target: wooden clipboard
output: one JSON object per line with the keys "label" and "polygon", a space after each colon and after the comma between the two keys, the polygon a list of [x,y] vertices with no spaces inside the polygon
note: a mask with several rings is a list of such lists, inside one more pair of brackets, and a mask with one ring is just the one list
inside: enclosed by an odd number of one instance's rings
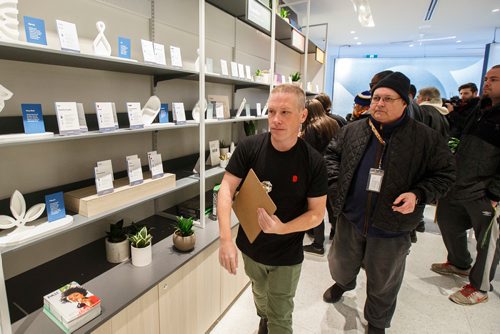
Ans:
{"label": "wooden clipboard", "polygon": [[273,215],[276,211],[277,207],[276,206],[264,188],[252,168],[250,169],[233,203],[233,209],[250,243],[253,243],[261,231],[257,216],[257,208],[264,208],[269,215]]}

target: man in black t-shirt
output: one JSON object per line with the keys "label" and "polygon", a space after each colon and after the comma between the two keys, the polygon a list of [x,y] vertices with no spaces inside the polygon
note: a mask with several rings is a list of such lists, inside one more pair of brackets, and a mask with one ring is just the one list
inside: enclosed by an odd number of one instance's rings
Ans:
{"label": "man in black t-shirt", "polygon": [[325,212],[327,185],[327,176],[323,157],[308,144],[298,137],[300,126],[307,117],[304,92],[299,87],[289,84],[284,84],[274,88],[268,100],[268,118],[270,132],[245,138],[237,147],[228,164],[218,195],[217,208],[220,233],[219,259],[222,266],[231,274],[235,274],[238,266],[236,247],[231,237],[230,222],[232,200],[237,189],[248,172],[252,168],[260,180],[270,182],[273,188],[269,194],[277,207],[276,213],[271,216],[262,208],[257,210],[258,221],[262,231],[252,244],[240,227],[236,243],[242,252],[246,273],[251,281],[257,313],[261,318],[258,333],[292,333],[292,323],[293,301],[304,255],[302,245],[304,232],[318,225],[323,219]]}

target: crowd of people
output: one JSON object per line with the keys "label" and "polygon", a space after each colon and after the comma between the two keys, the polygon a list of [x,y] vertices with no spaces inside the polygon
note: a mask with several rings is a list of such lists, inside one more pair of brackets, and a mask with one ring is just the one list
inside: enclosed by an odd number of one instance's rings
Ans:
{"label": "crowd of people", "polygon": [[[330,237],[333,241],[328,254],[328,263],[333,284],[324,292],[323,299],[327,304],[341,302],[344,292],[355,289],[357,276],[361,269],[365,269],[367,297],[364,310],[368,333],[384,333],[396,311],[397,296],[404,278],[406,259],[417,231],[424,232],[423,211],[426,205],[436,205],[436,217],[448,255],[445,262],[430,264],[430,270],[442,274],[468,277],[470,282],[448,298],[461,306],[486,302],[500,257],[498,214],[497,204],[500,199],[500,65],[494,65],[486,74],[480,97],[476,84],[468,83],[458,87],[460,98],[444,101],[436,87],[415,88],[406,75],[400,72],[384,71],[374,75],[367,90],[355,95],[353,111],[344,119],[332,112],[330,99],[325,93],[307,101],[304,92],[297,86],[286,84],[275,87],[268,100],[269,132],[249,137],[239,143],[228,165],[219,190],[218,207],[220,238],[219,261],[228,272],[235,274],[238,267],[238,248],[242,253],[245,272],[250,279],[257,313],[261,319],[258,334],[292,333],[293,302],[305,252],[324,256],[325,228],[323,219],[326,209],[331,225]],[[238,188],[251,168],[261,180],[273,184],[270,194],[278,209],[273,215],[260,208],[255,214],[262,231],[252,244],[240,227],[235,245],[230,230],[231,205]],[[475,262],[467,247],[467,230],[472,228],[477,241]],[[313,236],[313,244],[302,246],[305,232]],[[458,145],[452,153],[448,144],[451,137]]]}

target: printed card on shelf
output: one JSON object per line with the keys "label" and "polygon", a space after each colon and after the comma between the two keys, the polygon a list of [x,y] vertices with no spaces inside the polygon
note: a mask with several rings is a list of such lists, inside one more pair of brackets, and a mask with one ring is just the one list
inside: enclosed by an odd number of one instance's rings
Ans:
{"label": "printed card on shelf", "polygon": [[103,169],[98,167],[94,167],[95,181],[97,193],[98,196],[103,195],[114,192],[113,179],[113,175],[107,171]]}
{"label": "printed card on shelf", "polygon": [[251,115],[251,111],[250,104],[245,104],[245,116],[250,117]]}
{"label": "printed card on shelf", "polygon": [[95,104],[97,119],[98,121],[99,131],[104,132],[115,131],[115,121],[112,104],[111,102],[96,102]]}
{"label": "printed card on shelf", "polygon": [[163,166],[161,155],[156,152],[157,151],[147,152],[148,156],[148,160],[149,168],[151,173],[152,179],[156,179],[161,177],[164,175]]}
{"label": "printed card on shelf", "polygon": [[24,132],[27,134],[40,133],[45,133],[45,129],[43,117],[42,112],[42,108],[41,104],[21,104],[23,119]]}
{"label": "printed card on shelf", "polygon": [[281,75],[281,83],[286,83],[286,79],[285,75]]}
{"label": "printed card on shelf", "polygon": [[222,59],[220,61],[221,67],[221,71],[222,75],[227,76],[229,76],[228,67],[227,61]]}
{"label": "printed card on shelf", "polygon": [[238,73],[238,64],[235,62],[231,61],[231,76],[235,78],[237,78],[239,74]]}
{"label": "printed card on shelf", "polygon": [[26,16],[24,16],[24,24],[27,42],[37,44],[43,45],[47,45],[45,25],[44,20],[42,19]]}
{"label": "printed card on shelf", "polygon": [[68,135],[77,134],[81,132],[80,127],[77,106],[76,102],[55,102],[55,106],[59,131],[59,135]]}
{"label": "printed card on shelf", "polygon": [[166,65],[165,48],[163,44],[153,43],[153,45],[155,56],[155,62],[158,64],[162,65]]}
{"label": "printed card on shelf", "polygon": [[219,165],[220,161],[220,147],[219,140],[215,140],[213,141],[209,141],[209,146],[210,152],[209,161],[211,166],[214,166]]}
{"label": "printed card on shelf", "polygon": [[245,65],[245,67],[246,79],[251,80],[252,80],[251,67],[249,65]]}
{"label": "printed card on shelf", "polygon": [[114,176],[112,164],[112,161],[108,159],[108,160],[99,161],[97,162],[97,166],[100,170],[105,172],[111,174],[112,180],[114,180]]}
{"label": "printed card on shelf", "polygon": [[185,113],[184,104],[181,102],[175,102],[173,103],[172,104],[172,111],[175,116],[174,115],[176,123],[177,124],[181,124],[186,123],[186,117]]}
{"label": "printed card on shelf", "polygon": [[43,297],[44,306],[49,310],[54,317],[63,322],[67,323],[84,316],[94,308],[100,308],[101,299],[74,281],[48,294]]}
{"label": "printed card on shelf", "polygon": [[261,116],[262,114],[261,103],[256,103],[256,110],[257,116]]}
{"label": "printed card on shelf", "polygon": [[144,126],[142,118],[142,112],[141,107],[139,102],[127,102],[126,104],[128,116],[129,121],[130,129],[136,129],[143,128]]}
{"label": "printed card on shelf", "polygon": [[130,158],[132,159],[127,159],[127,169],[129,180],[129,185],[132,186],[137,185],[143,183],[143,176],[141,162],[140,158]]}
{"label": "printed card on shelf", "polygon": [[245,78],[245,74],[244,65],[238,63],[238,76],[243,79]]}
{"label": "printed card on shelf", "polygon": [[216,102],[215,107],[216,114],[216,118],[219,120],[221,120],[225,119],[224,104],[220,102]]}
{"label": "printed card on shelf", "polygon": [[121,58],[131,59],[131,40],[128,38],[122,37],[118,37],[118,56]]}
{"label": "printed card on shelf", "polygon": [[262,111],[262,116],[266,115],[267,113],[268,107],[267,103],[266,103]]}
{"label": "printed card on shelf", "polygon": [[88,129],[85,114],[84,110],[83,105],[82,103],[77,103],[78,120],[79,122],[81,132],[88,132]]}
{"label": "printed card on shelf", "polygon": [[182,67],[182,63],[181,50],[179,47],[171,46],[170,45],[171,64],[173,66],[178,67]]}
{"label": "printed card on shelf", "polygon": [[216,103],[217,102],[212,101],[208,103],[207,108],[206,115],[206,119],[209,120],[214,119],[214,111]]}
{"label": "printed card on shelf", "polygon": [[47,213],[48,221],[50,222],[58,220],[64,218],[66,215],[63,192],[59,192],[51,194],[45,196],[45,201]]}
{"label": "printed card on shelf", "polygon": [[76,52],[80,53],[80,49],[76,25],[73,23],[60,20],[56,20],[57,29],[62,50]]}
{"label": "printed card on shelf", "polygon": [[206,60],[206,72],[209,73],[214,73],[213,64],[213,59],[207,57]]}
{"label": "printed card on shelf", "polygon": [[235,116],[235,118],[240,117],[244,107],[245,107],[246,102],[246,98],[243,98],[243,99],[239,107]]}
{"label": "printed card on shelf", "polygon": [[169,123],[168,106],[168,104],[166,103],[162,103],[160,108],[159,117],[159,123]]}
{"label": "printed card on shelf", "polygon": [[155,48],[154,50],[153,42],[147,40],[141,39],[141,43],[143,55],[144,62],[149,63],[153,63],[154,65],[157,61],[157,59],[155,53]]}
{"label": "printed card on shelf", "polygon": [[134,159],[138,159],[138,155],[136,154],[134,155],[132,155],[126,156],[126,161],[128,162],[130,160]]}
{"label": "printed card on shelf", "polygon": [[113,113],[113,117],[114,121],[115,129],[119,129],[118,119],[116,110],[116,106],[114,102],[111,102],[112,109]]}

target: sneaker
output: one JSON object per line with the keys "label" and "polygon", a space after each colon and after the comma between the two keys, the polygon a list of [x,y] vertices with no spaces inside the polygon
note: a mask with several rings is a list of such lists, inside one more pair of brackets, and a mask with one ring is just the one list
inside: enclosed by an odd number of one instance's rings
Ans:
{"label": "sneaker", "polygon": [[431,265],[431,270],[437,273],[445,275],[453,275],[453,274],[464,277],[468,277],[470,272],[470,268],[468,269],[460,269],[448,262],[444,262],[446,263],[435,263]]}
{"label": "sneaker", "polygon": [[346,290],[345,290],[335,283],[334,285],[327,289],[323,295],[323,300],[328,303],[335,303],[339,301]]}
{"label": "sneaker", "polygon": [[268,329],[267,324],[268,320],[264,318],[261,318],[259,324],[258,334],[268,334]]}
{"label": "sneaker", "polygon": [[472,305],[488,301],[488,296],[486,292],[482,292],[473,287],[470,283],[461,288],[462,289],[449,296],[449,299],[454,302],[461,305]]}
{"label": "sneaker", "polygon": [[317,247],[313,244],[308,245],[304,246],[303,247],[303,251],[314,255],[323,256],[325,252],[324,247]]}
{"label": "sneaker", "polygon": [[425,223],[426,222],[422,221],[417,225],[416,230],[417,232],[421,232],[421,233],[425,232]]}

